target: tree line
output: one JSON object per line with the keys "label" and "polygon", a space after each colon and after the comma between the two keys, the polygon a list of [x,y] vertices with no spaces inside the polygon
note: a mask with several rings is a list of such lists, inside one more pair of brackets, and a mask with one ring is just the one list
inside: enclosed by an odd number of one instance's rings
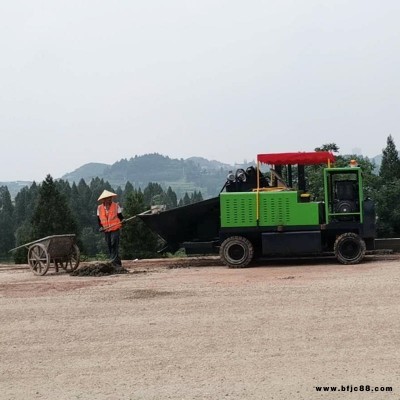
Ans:
{"label": "tree line", "polygon": [[[168,208],[178,207],[204,200],[200,192],[186,193],[179,201],[176,194],[169,186],[165,191],[159,183],[149,183],[144,190],[137,189],[128,181],[123,188],[113,189],[108,181],[98,178],[92,179],[88,185],[84,179],[72,184],[64,180],[54,180],[49,174],[41,184],[34,183],[29,187],[25,187],[18,193],[13,202],[6,186],[0,186],[0,259],[10,259],[9,250],[44,237],[61,234],[76,234],[81,252],[88,257],[103,258],[107,253],[103,236],[99,232],[96,212],[98,203],[97,199],[104,189],[116,192],[123,207],[123,213],[126,218],[148,210],[153,204],[164,204]],[[349,165],[350,160],[355,158],[363,171],[364,197],[369,197],[374,201],[377,215],[377,229],[378,237],[400,237],[400,161],[397,149],[391,134],[382,153],[382,162],[377,174],[374,165],[367,157],[356,155],[338,155],[339,149],[335,143],[326,144],[314,150],[331,150],[336,156],[335,166],[344,166]],[[121,233],[121,255],[122,259],[150,258],[158,256],[157,250],[161,245],[159,237],[155,234],[138,218],[131,223],[127,223]],[[308,166],[306,170],[308,191],[313,194],[315,200],[323,200],[322,166]],[[26,247],[12,252],[15,263],[26,263]]]}
{"label": "tree line", "polygon": [[[315,149],[317,151],[332,151],[336,156],[335,167],[341,167],[348,166],[351,160],[355,159],[363,172],[363,176],[364,198],[369,198],[373,200],[377,217],[376,224],[378,237],[400,237],[400,161],[398,152],[393,137],[389,135],[386,142],[386,146],[382,151],[382,161],[378,172],[376,174],[376,165],[369,158],[358,155],[338,155],[339,147],[334,143],[326,144]],[[306,172],[309,192],[314,194],[316,200],[323,200],[323,182],[321,166],[308,166]]]}
{"label": "tree line", "polygon": [[[172,208],[186,205],[203,200],[201,192],[186,193],[179,201],[174,191],[169,187],[166,191],[157,183],[149,183],[144,190],[134,188],[131,183],[127,182],[124,188],[118,187],[115,191],[108,182],[98,178],[92,179],[89,185],[82,178],[77,185],[64,180],[54,180],[49,174],[41,184],[34,183],[29,187],[24,187],[16,196],[13,202],[6,186],[0,186],[0,257],[4,260],[10,258],[9,250],[48,236],[67,234],[76,234],[79,248],[84,256],[101,259],[106,257],[107,251],[103,236],[99,231],[97,216],[97,200],[104,189],[115,192],[118,196],[118,201],[123,205],[123,214],[126,218],[148,210],[152,205],[163,204],[168,208]],[[148,258],[159,256],[157,252],[160,245],[160,239],[140,219],[135,219],[131,223],[127,223],[121,233],[121,255],[123,259]],[[12,252],[14,262],[19,263],[26,263],[27,248],[23,247]]]}
{"label": "tree line", "polygon": [[157,182],[166,188],[170,186],[175,192],[179,198],[182,198],[186,192],[201,191],[205,196],[210,197],[216,196],[219,192],[221,183],[226,176],[229,166],[223,164],[216,161],[210,161],[202,158],[182,159],[173,159],[157,153],[153,153],[120,160],[111,165],[90,163],[85,165],[70,173],[61,177],[71,182],[73,181],[77,182],[82,178],[88,182],[94,177],[98,177],[107,181],[114,187],[124,187],[126,182],[130,182],[136,187],[145,187],[151,182]]}

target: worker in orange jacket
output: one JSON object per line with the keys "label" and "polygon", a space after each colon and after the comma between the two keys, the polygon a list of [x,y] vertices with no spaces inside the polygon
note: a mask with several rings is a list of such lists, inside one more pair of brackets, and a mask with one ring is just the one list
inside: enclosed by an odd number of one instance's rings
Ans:
{"label": "worker in orange jacket", "polygon": [[119,254],[120,230],[122,226],[122,222],[124,218],[122,214],[122,210],[119,203],[112,201],[118,195],[105,189],[98,199],[100,203],[97,208],[97,214],[100,230],[105,233],[105,238],[109,253],[110,260],[113,266],[117,268],[122,268],[122,263]]}

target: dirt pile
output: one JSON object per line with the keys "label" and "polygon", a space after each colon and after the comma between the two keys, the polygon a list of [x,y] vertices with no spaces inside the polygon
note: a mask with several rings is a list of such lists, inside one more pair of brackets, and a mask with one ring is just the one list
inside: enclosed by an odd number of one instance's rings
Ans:
{"label": "dirt pile", "polygon": [[82,265],[70,274],[72,276],[102,276],[116,274],[124,274],[130,272],[122,267],[114,267],[111,263],[103,262],[95,262],[97,263],[86,264]]}

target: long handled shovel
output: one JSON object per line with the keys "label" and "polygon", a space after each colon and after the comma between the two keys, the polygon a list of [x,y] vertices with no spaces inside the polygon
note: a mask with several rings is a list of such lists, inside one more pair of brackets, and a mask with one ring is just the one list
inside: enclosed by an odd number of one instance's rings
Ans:
{"label": "long handled shovel", "polygon": [[[100,228],[99,232],[104,232],[104,231],[120,224],[118,223],[116,224],[115,224],[105,227]],[[125,219],[120,223],[124,224],[129,221],[134,219],[138,216],[136,215],[133,216]]]}

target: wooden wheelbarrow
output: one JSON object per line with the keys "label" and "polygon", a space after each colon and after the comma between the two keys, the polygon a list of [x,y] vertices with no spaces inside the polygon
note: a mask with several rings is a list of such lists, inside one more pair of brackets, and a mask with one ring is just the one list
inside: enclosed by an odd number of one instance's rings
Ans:
{"label": "wooden wheelbarrow", "polygon": [[46,274],[52,262],[57,273],[60,267],[68,272],[72,272],[78,267],[80,259],[80,251],[76,243],[75,234],[67,234],[65,235],[58,235],[48,236],[29,243],[24,244],[9,251],[12,251],[24,247],[28,249],[28,263],[33,273],[42,276]]}

